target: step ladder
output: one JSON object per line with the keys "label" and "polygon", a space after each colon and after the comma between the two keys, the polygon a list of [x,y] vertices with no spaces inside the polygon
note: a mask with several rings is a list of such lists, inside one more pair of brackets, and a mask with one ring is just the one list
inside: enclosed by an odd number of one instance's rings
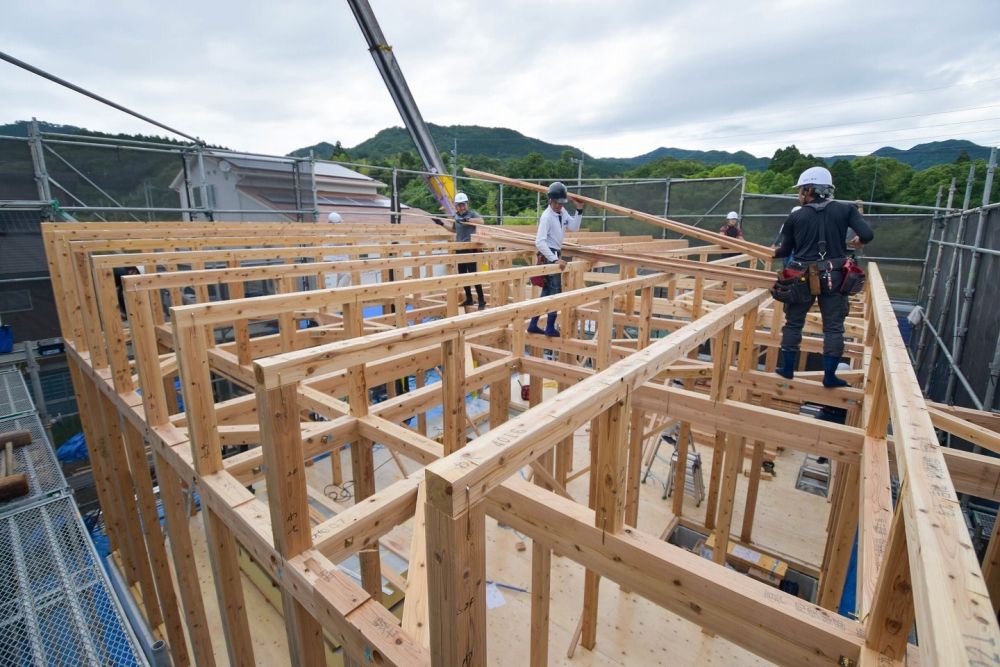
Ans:
{"label": "step ladder", "polygon": [[818,462],[820,457],[808,453],[799,470],[796,482],[796,489],[824,497],[828,497],[831,469],[829,459],[822,463]]}
{"label": "step ladder", "polygon": [[[684,493],[692,497],[696,503],[696,507],[699,507],[705,496],[703,470],[701,457],[697,450],[689,428],[688,435],[688,446],[685,476]],[[680,423],[678,422],[669,430],[661,433],[655,449],[647,465],[647,469],[642,481],[645,482],[653,462],[659,458],[658,451],[661,444],[665,442],[673,446],[673,451],[670,457],[669,466],[669,473],[664,481],[662,499],[666,499],[672,495],[674,488],[678,456],[677,445]]]}

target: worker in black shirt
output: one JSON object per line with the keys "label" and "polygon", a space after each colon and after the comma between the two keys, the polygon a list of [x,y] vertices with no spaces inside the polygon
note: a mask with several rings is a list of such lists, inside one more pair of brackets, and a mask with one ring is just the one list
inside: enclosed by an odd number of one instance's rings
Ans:
{"label": "worker in black shirt", "polygon": [[[811,167],[801,174],[796,185],[801,208],[790,215],[782,230],[780,243],[774,254],[776,258],[795,256],[788,268],[806,271],[814,264],[820,273],[820,293],[818,297],[824,331],[824,386],[832,388],[846,386],[846,382],[835,376],[844,346],[844,321],[849,311],[848,296],[839,292],[843,276],[842,270],[848,246],[855,250],[874,239],[873,231],[853,205],[833,200],[834,187],[830,171],[822,167]],[[785,323],[782,330],[781,351],[782,366],[775,371],[782,376],[792,380],[798,360],[803,328],[807,314],[817,297],[803,303],[789,303],[785,305]],[[852,229],[857,236],[846,242],[847,230]]]}

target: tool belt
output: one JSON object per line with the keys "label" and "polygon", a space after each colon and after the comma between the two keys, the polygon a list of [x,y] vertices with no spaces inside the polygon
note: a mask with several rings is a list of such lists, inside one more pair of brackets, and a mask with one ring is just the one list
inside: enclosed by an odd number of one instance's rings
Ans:
{"label": "tool belt", "polygon": [[[535,286],[540,287],[544,287],[546,276],[533,276],[528,280]],[[545,265],[550,263],[542,253],[536,253],[536,265]],[[556,255],[557,259],[561,256],[561,252],[562,251],[550,248],[551,251]]]}
{"label": "tool belt", "polygon": [[825,294],[834,294],[849,295],[858,293],[863,289],[866,278],[865,273],[851,257],[831,260],[822,260],[815,262],[791,262],[787,268],[777,274],[777,279],[771,289],[771,295],[777,301],[788,304],[806,303],[811,302],[813,298]]}

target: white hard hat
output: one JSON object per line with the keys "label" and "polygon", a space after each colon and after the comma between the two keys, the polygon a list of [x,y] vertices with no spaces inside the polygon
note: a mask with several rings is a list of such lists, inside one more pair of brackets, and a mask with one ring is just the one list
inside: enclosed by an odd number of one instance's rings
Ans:
{"label": "white hard hat", "polygon": [[454,199],[454,204],[464,203],[468,203],[469,199],[467,195],[462,192],[458,192]]}
{"label": "white hard hat", "polygon": [[340,214],[336,212],[331,212],[328,216],[328,223],[342,223],[342,218]]}
{"label": "white hard hat", "polygon": [[738,219],[739,219],[739,214],[735,211],[731,211],[727,214],[726,218],[727,220]]}
{"label": "white hard hat", "polygon": [[819,186],[833,186],[833,181],[831,172],[827,168],[815,166],[817,167],[811,167],[802,172],[796,184],[796,188],[812,185]]}

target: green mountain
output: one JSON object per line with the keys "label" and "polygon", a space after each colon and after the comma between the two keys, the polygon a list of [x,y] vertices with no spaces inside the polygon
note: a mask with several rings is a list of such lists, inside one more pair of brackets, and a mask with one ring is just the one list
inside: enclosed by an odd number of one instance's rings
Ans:
{"label": "green mountain", "polygon": [[947,140],[916,145],[910,149],[902,150],[891,147],[882,147],[872,154],[879,157],[890,157],[910,165],[916,170],[922,170],[935,165],[953,163],[963,151],[973,160],[989,158],[990,148],[965,140]]}
{"label": "green mountain", "polygon": [[[439,150],[445,153],[450,152],[456,139],[460,154],[482,156],[501,160],[522,158],[531,153],[538,153],[546,160],[558,160],[567,151],[579,156],[582,151],[574,146],[554,144],[530,137],[509,128],[492,128],[460,125],[444,126],[428,124],[431,134]],[[751,170],[767,169],[768,158],[758,158],[746,152],[704,151],[660,147],[653,151],[639,156],[624,158],[597,158],[584,154],[588,173],[603,176],[615,175],[664,157],[699,161],[712,166],[733,163],[740,164]],[[381,160],[413,149],[412,141],[406,129],[398,126],[381,130],[374,136],[347,150],[353,159]],[[307,156],[312,149],[319,157],[328,157],[336,147],[325,141],[311,146],[298,149],[288,154],[294,156]]]}
{"label": "green mountain", "polygon": [[[579,155],[579,150],[572,146],[553,144],[527,136],[509,128],[490,128],[478,126],[442,126],[429,124],[431,136],[440,151],[449,152],[457,138],[459,152],[468,155],[480,155],[501,159],[519,158],[533,152],[540,153],[545,159],[558,160],[564,151],[572,151]],[[372,159],[382,158],[413,149],[412,139],[403,127],[392,127],[381,131],[371,138],[347,150],[354,157]]]}
{"label": "green mountain", "polygon": [[[441,153],[450,152],[457,137],[459,154],[470,156],[481,156],[502,160],[522,158],[531,153],[539,153],[545,160],[559,160],[566,150],[577,156],[583,151],[573,146],[554,144],[530,137],[511,129],[461,125],[445,126],[429,124],[431,134]],[[711,166],[726,164],[738,164],[750,171],[762,171],[768,168],[771,158],[755,156],[745,151],[730,152],[714,150],[706,151],[660,146],[654,150],[634,157],[612,158],[597,158],[584,154],[588,175],[612,176],[666,157],[699,162]],[[922,144],[904,150],[886,146],[871,154],[880,157],[890,157],[909,165],[919,171],[935,165],[953,163],[964,150],[971,159],[988,159],[989,148],[964,140],[949,140]],[[355,159],[380,160],[413,150],[412,141],[404,127],[386,128],[354,147],[345,150]],[[290,156],[307,156],[311,148],[318,157],[328,157],[336,147],[328,141],[293,151]],[[829,164],[841,159],[852,161],[861,156],[853,155],[838,155],[821,158]]]}
{"label": "green mountain", "polygon": [[[937,165],[954,163],[959,156],[964,152],[973,160],[979,159],[988,160],[990,151],[989,147],[979,145],[967,140],[946,140],[917,145],[905,150],[888,146],[877,149],[871,155],[881,157],[892,158],[910,166],[915,170],[919,171]],[[852,161],[859,157],[855,155],[840,155],[822,158],[829,164],[841,159]]]}
{"label": "green mountain", "polygon": [[739,151],[735,153],[715,150],[705,151],[675,148],[659,147],[653,151],[627,160],[635,166],[666,157],[671,157],[680,160],[687,160],[696,161],[713,166],[723,164],[739,164],[751,171],[758,171],[767,169],[770,159],[757,157],[745,151]]}

